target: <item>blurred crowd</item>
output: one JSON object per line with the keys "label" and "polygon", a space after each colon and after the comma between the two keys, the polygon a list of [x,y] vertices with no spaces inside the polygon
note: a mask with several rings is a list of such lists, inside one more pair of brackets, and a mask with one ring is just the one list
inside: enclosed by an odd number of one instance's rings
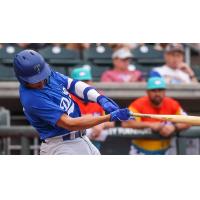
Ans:
{"label": "blurred crowd", "polygon": [[[145,81],[147,77],[157,76],[165,79],[168,84],[190,83],[194,83],[198,82],[192,67],[188,65],[185,61],[185,50],[183,45],[179,43],[178,44],[168,43],[105,43],[107,44],[99,43],[43,43],[8,43],[6,44],[0,44],[0,48],[2,47],[11,45],[17,47],[25,49],[26,48],[36,50],[36,51],[46,47],[51,46],[52,48],[56,47],[60,48],[64,48],[77,51],[82,52],[86,49],[94,47],[100,52],[104,44],[113,50],[112,58],[112,67],[101,74],[100,81],[105,82],[141,82]],[[148,50],[146,45],[150,45],[154,50],[163,52],[164,56],[164,64],[151,69],[147,76],[144,76],[144,72],[134,66],[135,59],[133,54],[133,50],[140,47],[140,51],[146,53],[144,52]],[[199,49],[200,45],[198,44],[189,44],[194,46]]]}
{"label": "blurred crowd", "polygon": [[[38,50],[47,46],[56,46],[63,47],[69,49],[77,50],[81,51],[84,49],[90,48],[90,47],[95,45],[96,46],[103,44],[103,43],[0,43],[0,48],[4,47],[2,46],[12,45],[17,46],[15,47],[34,49],[32,50]],[[162,51],[165,50],[169,43],[104,43],[105,44],[112,48],[114,50],[116,50],[122,48],[126,48],[130,50],[137,48],[139,46],[144,46],[145,44],[149,44],[153,46],[154,49]],[[200,49],[200,43],[190,43],[191,46],[197,49]]]}
{"label": "blurred crowd", "polygon": [[[13,45],[22,48],[27,48],[35,50],[38,50],[47,46],[51,46],[50,45],[62,47],[69,49],[77,50],[81,51],[84,49],[90,48],[93,45],[99,46],[101,43],[9,43],[3,44],[2,42],[0,45],[0,49],[1,48],[6,45]],[[138,48],[136,47],[141,46],[145,44],[143,43],[105,43],[114,50],[116,50],[122,48],[126,48],[130,50],[133,49]],[[151,43],[157,51],[158,50],[164,50],[166,47],[168,43]],[[197,47],[200,48],[200,45]]]}

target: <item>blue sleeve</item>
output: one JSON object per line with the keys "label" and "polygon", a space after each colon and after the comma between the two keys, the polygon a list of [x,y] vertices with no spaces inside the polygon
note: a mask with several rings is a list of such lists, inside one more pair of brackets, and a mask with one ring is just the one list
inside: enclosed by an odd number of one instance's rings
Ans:
{"label": "blue sleeve", "polygon": [[53,74],[54,78],[58,81],[66,88],[67,88],[69,83],[67,82],[69,82],[68,77],[58,72],[53,72]]}
{"label": "blue sleeve", "polygon": [[93,102],[97,102],[97,99],[100,95],[96,90],[95,88],[81,81],[72,79],[64,75],[57,72],[55,74],[56,78],[70,93],[83,100],[86,102],[90,101]]}
{"label": "blue sleeve", "polygon": [[64,110],[63,110],[57,105],[53,102],[48,100],[49,99],[43,98],[39,101],[34,102],[34,104],[30,106],[26,112],[31,113],[29,114],[33,115],[41,120],[46,122],[51,125],[55,127],[55,126],[57,122],[60,118],[65,112]]}
{"label": "blue sleeve", "polygon": [[154,70],[151,70],[149,73],[148,78],[155,77],[161,77],[160,73]]}

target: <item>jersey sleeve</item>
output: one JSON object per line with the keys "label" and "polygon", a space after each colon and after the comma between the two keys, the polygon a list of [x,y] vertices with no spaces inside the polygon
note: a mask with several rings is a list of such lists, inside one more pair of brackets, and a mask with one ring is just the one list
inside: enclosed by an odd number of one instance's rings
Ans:
{"label": "jersey sleeve", "polygon": [[54,70],[53,76],[54,74],[54,78],[66,88],[67,88],[67,87],[69,83],[67,82],[69,82],[68,77],[58,72],[55,72]]}
{"label": "jersey sleeve", "polygon": [[33,105],[29,106],[28,110],[27,111],[25,107],[25,111],[29,113],[29,115],[33,115],[35,117],[39,118],[41,120],[46,122],[51,125],[55,127],[55,126],[57,122],[60,118],[65,112],[65,111],[61,109],[58,105],[53,102],[48,100],[49,99],[44,98],[40,101],[35,101]]}
{"label": "jersey sleeve", "polygon": [[58,77],[59,75],[58,79],[69,92],[75,96],[81,99],[85,102],[97,102],[97,99],[100,95],[96,90],[95,88],[81,81],[75,80],[71,78],[57,72],[56,73]]}
{"label": "jersey sleeve", "polygon": [[70,79],[72,78],[68,78],[68,81],[67,90],[75,96],[81,99],[85,102],[97,102],[97,98],[101,95],[96,91],[96,89],[85,83],[81,81]]}

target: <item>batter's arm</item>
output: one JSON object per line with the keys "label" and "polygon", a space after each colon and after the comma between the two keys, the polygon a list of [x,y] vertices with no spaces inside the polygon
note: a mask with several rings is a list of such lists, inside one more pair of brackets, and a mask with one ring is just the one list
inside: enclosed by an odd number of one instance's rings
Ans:
{"label": "batter's arm", "polygon": [[96,102],[102,107],[106,113],[110,113],[120,108],[119,107],[112,99],[100,94],[96,89],[85,83],[81,81],[74,80],[70,78],[68,78],[67,90],[72,94],[77,97],[81,99],[85,102]]}
{"label": "batter's arm", "polygon": [[72,118],[65,114],[63,114],[57,122],[56,125],[62,128],[70,130],[81,130],[93,127],[97,125],[102,123],[112,121],[110,122],[117,121],[122,121],[134,119],[131,112],[126,108],[124,109],[119,109],[110,113],[110,114],[105,115],[101,116],[97,116],[85,115],[81,117],[76,118]]}
{"label": "batter's arm", "polygon": [[98,97],[101,96],[97,90],[89,85],[81,81],[74,80],[70,78],[66,79],[68,80],[67,90],[72,94],[77,97],[82,99],[85,102],[91,101],[92,102],[97,102]]}
{"label": "batter's arm", "polygon": [[89,128],[90,128],[97,125],[105,122],[109,122],[111,117],[110,114],[102,116],[93,116],[87,115],[80,117],[76,118],[72,118],[68,116],[65,114],[63,114],[57,122],[57,124],[56,125],[62,128],[67,129],[73,131],[79,130],[83,130]]}

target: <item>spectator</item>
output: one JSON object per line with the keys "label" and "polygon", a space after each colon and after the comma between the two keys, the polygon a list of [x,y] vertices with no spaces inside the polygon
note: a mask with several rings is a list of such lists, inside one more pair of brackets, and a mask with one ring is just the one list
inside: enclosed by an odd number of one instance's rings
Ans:
{"label": "spectator", "polygon": [[169,44],[166,48],[164,58],[165,56],[165,62],[166,62],[164,66],[155,68],[153,70],[150,74],[155,72],[159,73],[162,77],[164,77],[167,83],[173,84],[186,83],[190,83],[194,82],[194,83],[198,82],[193,71],[190,66],[187,65],[184,61],[184,49],[182,45],[180,44]]}
{"label": "spectator", "polygon": [[[97,148],[100,149],[101,143],[101,142],[105,140],[106,136],[104,135],[102,131],[107,128],[113,127],[115,123],[111,122],[107,122],[96,126],[90,129],[87,129],[87,134]],[[92,115],[99,116],[104,115],[104,111],[103,108],[96,103],[90,102],[86,103],[76,97],[72,95],[73,100],[78,104],[82,115]],[[92,76],[90,70],[87,68],[81,67],[83,68],[77,68],[72,71],[71,76],[73,79],[82,81],[88,84],[92,85]]]}
{"label": "spectator", "polygon": [[51,44],[45,43],[18,43],[15,45],[21,48],[25,49],[29,48],[28,49],[38,50],[47,46]]}
{"label": "spectator", "polygon": [[[142,97],[136,100],[130,104],[129,109],[134,112],[140,113],[155,114],[161,114],[184,115],[186,114],[181,107],[179,103],[175,100],[171,98],[165,96],[166,86],[164,79],[159,77],[153,77],[148,80],[147,87],[147,96]],[[174,132],[189,128],[189,125],[181,123],[173,123],[161,121],[156,119],[146,118],[136,118],[136,121],[131,121],[123,122],[121,126],[130,128],[139,129],[150,128],[154,132],[158,133],[163,136],[167,137],[173,134]],[[148,140],[146,139],[136,139],[138,140],[133,140],[130,153],[133,154],[139,154],[156,155],[167,154],[170,146],[170,139],[161,140],[155,139]]]}
{"label": "spectator", "polygon": [[125,48],[122,48],[115,51],[112,56],[114,69],[113,70],[109,70],[103,73],[101,79],[102,82],[134,82],[143,81],[144,79],[141,72],[138,70],[132,69],[134,70],[129,70],[130,62],[133,57],[133,56],[129,50]]}
{"label": "spectator", "polygon": [[169,43],[155,43],[154,45],[154,49],[160,51],[164,51],[165,50]]}
{"label": "spectator", "polygon": [[17,46],[24,49],[27,48],[29,48],[30,44],[31,43],[17,43],[16,46]]}
{"label": "spectator", "polygon": [[85,49],[89,48],[91,44],[89,43],[67,43],[66,45],[65,43],[65,48],[74,50],[79,51],[83,51]]}
{"label": "spectator", "polygon": [[52,43],[51,46],[53,47],[57,47],[64,48],[65,47],[65,43]]}
{"label": "spectator", "polygon": [[109,46],[115,51],[121,48],[126,48],[130,50],[134,49],[141,45],[140,43],[108,43]]}

